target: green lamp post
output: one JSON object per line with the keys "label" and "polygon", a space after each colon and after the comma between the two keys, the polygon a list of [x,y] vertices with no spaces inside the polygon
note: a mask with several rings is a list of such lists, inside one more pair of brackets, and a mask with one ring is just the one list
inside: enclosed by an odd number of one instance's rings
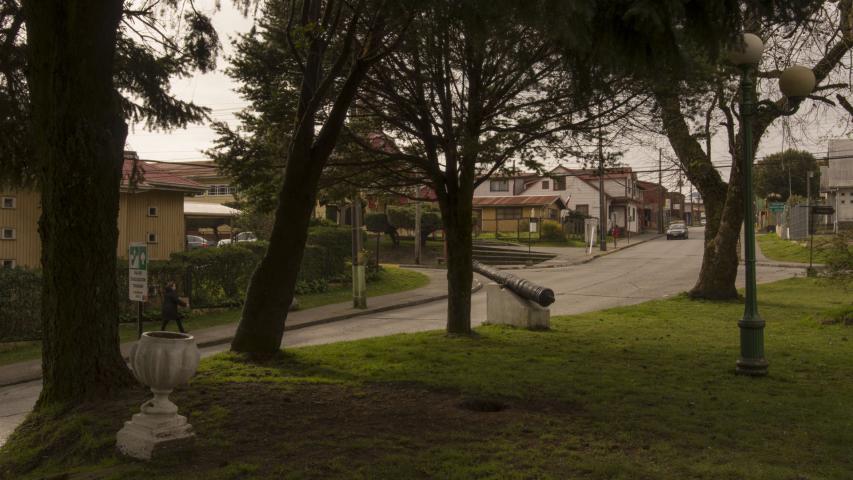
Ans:
{"label": "green lamp post", "polygon": [[755,244],[752,170],[754,159],[752,131],[752,120],[759,105],[773,110],[782,115],[791,115],[798,109],[801,100],[812,92],[815,84],[815,78],[812,71],[806,67],[796,66],[790,67],[783,72],[780,79],[780,88],[787,99],[785,108],[781,108],[772,102],[764,101],[756,105],[753,72],[755,66],[759,63],[764,47],[762,40],[754,34],[744,32],[740,48],[729,53],[729,61],[741,68],[741,104],[740,117],[742,132],[742,148],[744,171],[744,241],[746,288],[744,315],[738,323],[740,330],[740,355],[736,365],[736,373],[753,376],[762,376],[767,374],[768,364],[764,354],[764,331],[765,323],[758,311],[755,256]]}

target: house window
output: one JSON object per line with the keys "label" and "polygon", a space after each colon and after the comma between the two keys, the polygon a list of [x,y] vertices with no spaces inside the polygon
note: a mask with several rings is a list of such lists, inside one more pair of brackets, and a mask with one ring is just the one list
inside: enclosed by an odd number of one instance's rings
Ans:
{"label": "house window", "polygon": [[545,180],[546,181],[542,181],[541,185],[542,189],[547,190],[549,189],[549,181]]}
{"label": "house window", "polygon": [[587,204],[578,204],[580,205],[576,205],[575,211],[580,214],[587,216],[589,215],[589,205]]}
{"label": "house window", "polygon": [[16,230],[13,228],[8,227],[4,227],[0,233],[0,239],[7,240],[15,240],[16,238]]}
{"label": "house window", "polygon": [[565,176],[561,176],[563,177],[556,177],[553,179],[554,183],[554,190],[557,191],[562,191],[566,190],[566,180]]}
{"label": "house window", "polygon": [[5,209],[15,209],[16,207],[16,198],[14,197],[3,197],[2,200],[2,208]]}
{"label": "house window", "polygon": [[509,182],[505,178],[500,180],[490,180],[490,191],[495,192],[509,192]]}
{"label": "house window", "polygon": [[151,217],[157,217],[158,215],[158,207],[154,206],[150,206],[149,208],[148,206],[148,216]]}
{"label": "house window", "polygon": [[156,233],[150,232],[146,234],[147,238],[147,243],[151,244],[155,244],[158,243],[158,238]]}
{"label": "house window", "polygon": [[511,220],[518,219],[522,218],[522,209],[515,207],[510,207],[506,208],[496,208],[496,220]]}
{"label": "house window", "polygon": [[13,259],[2,259],[4,260],[0,260],[0,268],[15,268],[16,266],[16,261]]}

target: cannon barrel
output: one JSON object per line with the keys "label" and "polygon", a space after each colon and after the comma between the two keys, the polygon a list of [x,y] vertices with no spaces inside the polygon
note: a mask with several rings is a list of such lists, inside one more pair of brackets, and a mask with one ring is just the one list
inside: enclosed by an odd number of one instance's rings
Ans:
{"label": "cannon barrel", "polygon": [[524,298],[535,302],[544,307],[547,307],[555,301],[555,296],[552,289],[538,285],[534,283],[506,272],[498,270],[483,264],[475,260],[473,262],[473,270],[478,273],[509,289],[518,295]]}

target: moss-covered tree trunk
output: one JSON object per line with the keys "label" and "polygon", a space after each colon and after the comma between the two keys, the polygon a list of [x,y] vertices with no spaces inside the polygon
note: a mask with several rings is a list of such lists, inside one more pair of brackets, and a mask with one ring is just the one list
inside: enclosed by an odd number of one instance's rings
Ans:
{"label": "moss-covered tree trunk", "polygon": [[699,278],[689,293],[693,298],[724,299],[738,297],[735,286],[738,264],[736,247],[743,215],[740,156],[733,156],[733,167],[728,185],[724,182],[708,156],[691,133],[683,114],[678,95],[672,90],[655,92],[665,132],[688,178],[701,194],[706,210],[707,222],[705,230],[703,257]]}
{"label": "moss-covered tree trunk", "polygon": [[38,405],[77,401],[103,396],[130,384],[131,377],[120,355],[118,332],[118,295],[116,281],[117,220],[124,145],[127,132],[113,78],[117,29],[122,12],[122,0],[105,0],[94,2],[52,2],[32,0],[24,2],[28,39],[29,81],[35,153],[37,160],[42,212],[39,227],[42,244],[43,292],[43,388]]}

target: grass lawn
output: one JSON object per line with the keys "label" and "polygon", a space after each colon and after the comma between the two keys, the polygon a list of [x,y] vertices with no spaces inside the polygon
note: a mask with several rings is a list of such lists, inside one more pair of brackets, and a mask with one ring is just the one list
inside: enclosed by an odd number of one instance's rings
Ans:
{"label": "grass lawn", "polygon": [[146,463],[127,460],[114,454],[114,434],[147,396],[140,388],[117,400],[76,407],[72,412],[49,412],[30,418],[0,453],[0,478],[39,478],[70,473],[86,478],[147,479],[431,478],[454,479],[488,478],[673,479],[849,479],[853,468],[853,361],[853,326],[824,323],[825,316],[850,308],[850,293],[820,279],[798,278],[760,286],[761,313],[767,322],[766,345],[771,374],[765,378],[745,378],[734,374],[742,303],[692,301],[683,297],[553,319],[551,331],[530,331],[494,326],[480,327],[475,337],[448,337],[437,331],[294,349],[269,362],[254,363],[231,353],[205,359],[195,380],[172,397],[194,425],[199,438],[193,450]]}
{"label": "grass lawn", "polygon": [[[788,262],[809,263],[809,241],[800,242],[784,240],[774,233],[762,234],[756,236],[761,251],[768,259],[779,261]],[[815,236],[814,241],[814,252],[813,263],[822,263],[826,262],[828,254],[826,250],[830,245],[831,236]],[[851,251],[853,251],[853,246],[851,246]]]}
{"label": "grass lawn", "polygon": [[[378,278],[368,284],[368,296],[376,296],[416,289],[426,285],[429,281],[428,277],[419,272],[386,265]],[[41,354],[41,343],[37,341],[25,342],[0,343],[0,365],[3,365],[40,358]],[[195,314],[184,320],[185,329],[191,331],[239,321],[240,309],[230,309],[221,311]],[[327,292],[298,296],[300,309],[307,309],[351,300],[352,292],[351,285],[331,287]],[[119,331],[121,342],[127,342],[135,340],[137,336],[137,325],[133,323],[120,324]],[[155,322],[144,322],[144,330],[159,329],[160,321]],[[176,328],[173,323],[170,328]]]}

